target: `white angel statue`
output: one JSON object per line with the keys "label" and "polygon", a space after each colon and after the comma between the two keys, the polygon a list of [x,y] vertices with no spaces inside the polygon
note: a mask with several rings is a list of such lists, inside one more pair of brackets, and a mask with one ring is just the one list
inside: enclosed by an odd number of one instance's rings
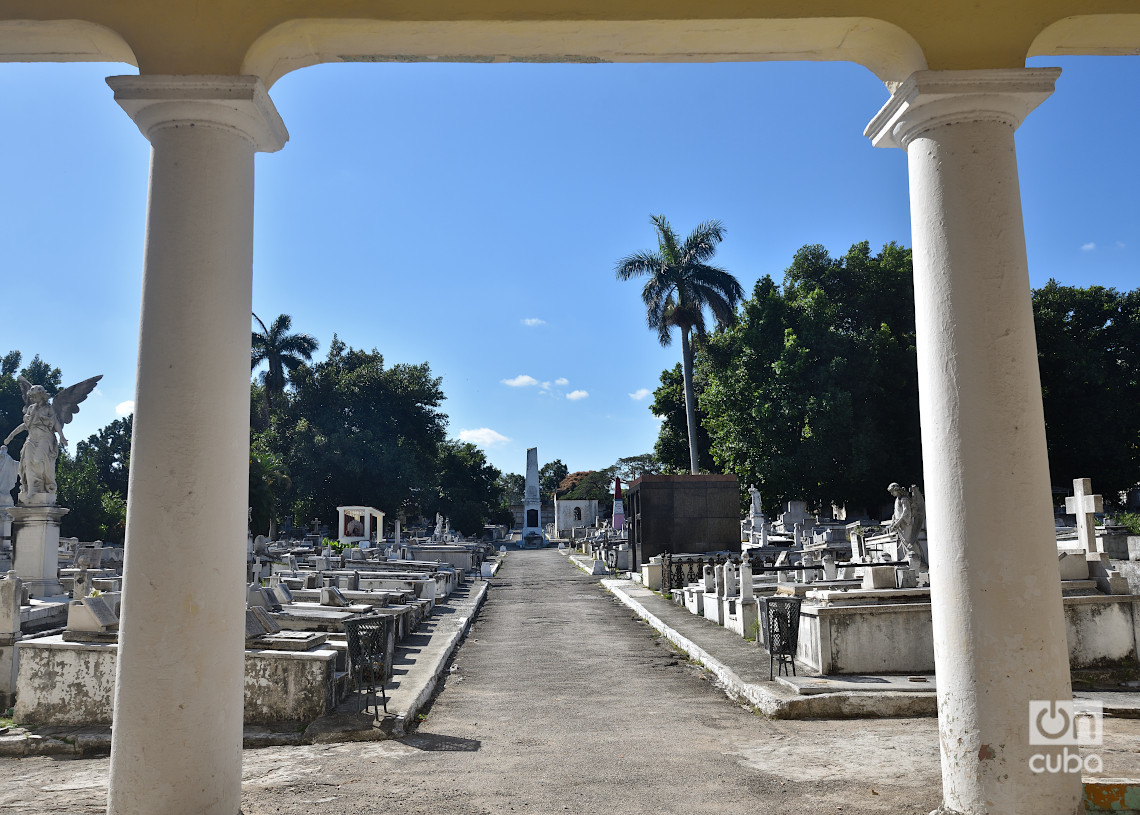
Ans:
{"label": "white angel statue", "polygon": [[919,571],[925,571],[929,568],[918,539],[926,519],[925,499],[919,487],[913,484],[909,490],[896,482],[889,485],[888,490],[895,498],[894,513],[888,528],[897,533],[899,539],[908,555],[911,567]]}
{"label": "white angel statue", "polygon": [[27,433],[19,463],[20,490],[19,503],[54,504],[57,490],[55,474],[59,445],[66,447],[67,443],[63,429],[79,410],[79,404],[93,391],[102,374],[60,390],[52,399],[42,385],[34,385],[22,375],[18,379],[24,401],[23,422],[8,435],[4,442],[6,446],[21,432]]}

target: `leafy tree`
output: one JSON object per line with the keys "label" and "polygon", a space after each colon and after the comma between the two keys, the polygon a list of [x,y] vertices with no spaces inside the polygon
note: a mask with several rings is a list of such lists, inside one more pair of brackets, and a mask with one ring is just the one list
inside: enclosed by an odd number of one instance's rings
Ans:
{"label": "leafy tree", "polygon": [[75,457],[61,449],[57,465],[58,503],[70,509],[61,521],[61,533],[88,541],[97,539],[120,544],[125,537],[127,482],[129,467],[131,422],[129,418],[113,422],[77,445]]}
{"label": "leafy tree", "polygon": [[310,335],[301,333],[289,333],[292,321],[289,315],[281,314],[274,321],[271,327],[267,328],[262,320],[254,312],[253,317],[261,327],[261,331],[251,332],[251,371],[263,362],[267,363],[267,370],[261,375],[261,383],[264,387],[267,410],[275,400],[283,395],[287,383],[302,364],[311,362],[312,354],[318,347],[318,341]]}
{"label": "leafy tree", "polygon": [[291,374],[295,392],[282,401],[281,413],[270,429],[255,435],[280,458],[293,480],[285,495],[294,520],[304,523],[313,516],[331,520],[338,505],[353,504],[374,506],[390,514],[422,512],[438,500],[437,462],[448,419],[438,408],[444,398],[439,378],[432,376],[429,364],[385,366],[383,356],[374,349],[370,352],[350,348],[334,335],[326,360],[313,366],[301,365]]}
{"label": "leafy tree", "polygon": [[128,491],[129,467],[133,425],[133,414],[121,419],[115,420],[84,441],[78,442],[76,446],[76,459],[89,460],[94,464],[96,476],[106,491],[112,492],[125,498]]}
{"label": "leafy tree", "polygon": [[651,452],[638,455],[618,458],[614,465],[608,468],[609,472],[625,481],[630,482],[646,474],[660,474],[664,468],[661,462]]}
{"label": "leafy tree", "polygon": [[[653,457],[664,471],[675,474],[689,471],[691,462],[686,405],[684,391],[682,366],[680,362],[672,368],[661,372],[661,384],[654,392],[654,400],[648,409],[663,420],[654,447]],[[696,435],[699,469],[704,472],[719,472],[711,453],[711,443],[700,401],[705,386],[699,366],[694,375],[693,389],[697,398],[696,419]]]}
{"label": "leafy tree", "polygon": [[767,506],[799,497],[820,508],[835,503],[856,511],[881,504],[889,482],[920,483],[922,474],[918,411],[911,252],[890,243],[874,256],[865,242],[854,245],[844,257],[832,258],[822,246],[801,247],[786,271],[782,292],[768,276],[758,282],[737,323],[713,333],[701,356],[698,375],[706,383],[700,398],[714,458],[722,467],[741,476],[742,487],[755,482]]}
{"label": "leafy tree", "polygon": [[99,540],[111,541],[112,537],[107,534],[108,519],[105,515],[103,501],[104,491],[100,483],[93,458],[75,459],[65,450],[61,450],[57,463],[57,500],[60,505],[68,507],[69,511],[61,520],[61,533],[67,536],[74,536],[86,541]]}
{"label": "leafy tree", "polygon": [[675,327],[681,331],[682,367],[691,473],[699,473],[696,402],[693,390],[693,356],[690,334],[704,337],[706,329],[704,312],[707,306],[719,326],[733,323],[737,303],[743,298],[743,291],[738,281],[728,271],[708,265],[724,235],[724,228],[720,221],[713,220],[698,225],[682,244],[663,215],[650,217],[658,233],[658,252],[639,251],[620,260],[614,270],[621,281],[643,276],[650,277],[641,293],[647,309],[647,325],[656,332],[662,346],[671,345],[671,330]]}
{"label": "leafy tree", "polygon": [[501,471],[488,463],[482,450],[468,442],[449,440],[440,445],[439,470],[439,497],[437,509],[450,519],[451,526],[466,536],[478,535],[482,533],[484,525],[494,517],[502,518],[503,493],[500,485]]}
{"label": "leafy tree", "polygon": [[249,486],[248,505],[251,509],[251,530],[254,535],[265,534],[275,539],[277,528],[277,520],[280,514],[280,501],[291,484],[287,470],[280,456],[269,450],[262,439],[255,439],[251,446],[248,482]]}
{"label": "leafy tree", "polygon": [[43,361],[37,353],[28,365],[21,371],[22,375],[34,384],[41,384],[52,397],[58,392],[62,385],[62,374],[60,369]]}
{"label": "leafy tree", "polygon": [[554,460],[542,466],[539,471],[540,496],[549,496],[556,492],[563,480],[569,473],[568,467],[559,459]]}
{"label": "leafy tree", "polygon": [[525,476],[515,473],[502,473],[499,478],[499,486],[503,494],[505,503],[510,504],[520,504],[523,502],[525,490]]}
{"label": "leafy tree", "polygon": [[1126,293],[1098,286],[1083,288],[1067,287],[1051,279],[1045,286],[1032,292],[1052,485],[1069,493],[1074,478],[1092,477],[1094,486],[1112,504],[1116,495],[1140,483],[1140,431],[1135,412],[1124,407],[1140,405],[1140,289]]}

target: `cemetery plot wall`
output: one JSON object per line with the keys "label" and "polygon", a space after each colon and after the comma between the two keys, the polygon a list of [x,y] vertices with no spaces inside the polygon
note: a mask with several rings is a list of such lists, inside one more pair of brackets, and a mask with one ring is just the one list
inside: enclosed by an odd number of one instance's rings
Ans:
{"label": "cemetery plot wall", "polygon": [[[823,674],[930,673],[934,671],[931,605],[923,603],[861,606],[802,606],[797,659]],[[1124,595],[1094,595],[1063,598],[1070,668],[1092,667],[1123,661],[1137,662],[1140,651],[1140,598]]]}
{"label": "cemetery plot wall", "polygon": [[[65,642],[58,636],[19,642],[19,668],[16,688],[17,696],[14,718],[20,724],[70,726],[109,725],[112,720],[115,677],[118,653],[118,645]],[[268,724],[285,721],[311,721],[334,707],[335,687],[335,650],[322,649],[309,652],[247,651],[245,657],[245,693],[244,720],[246,724]]]}

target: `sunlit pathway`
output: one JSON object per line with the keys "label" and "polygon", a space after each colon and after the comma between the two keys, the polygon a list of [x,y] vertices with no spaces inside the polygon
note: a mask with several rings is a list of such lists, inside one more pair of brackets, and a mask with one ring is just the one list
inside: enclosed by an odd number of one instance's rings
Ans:
{"label": "sunlit pathway", "polygon": [[[510,553],[438,697],[415,734],[402,740],[246,750],[243,755],[243,815],[378,813],[461,815],[511,813],[749,813],[927,814],[941,802],[935,720],[768,721],[735,704],[598,586],[554,550]],[[0,811],[16,813],[96,813],[105,811],[108,759],[73,760],[0,758]]]}
{"label": "sunlit pathway", "polygon": [[[736,705],[599,587],[555,551],[511,552],[439,696],[416,733],[402,740],[246,750],[243,755],[243,815],[378,813],[410,815],[490,815],[514,812],[741,814],[836,813],[840,815],[926,815],[941,802],[936,720],[768,721]],[[108,760],[0,759],[0,812],[28,815],[105,812]],[[1105,776],[1135,775],[1140,720],[1105,720]]]}
{"label": "sunlit pathway", "polygon": [[928,813],[940,803],[939,771],[934,722],[769,722],[737,706],[598,586],[554,550],[510,553],[440,695],[416,734],[401,742],[247,751],[244,814],[322,812],[483,813],[524,812],[627,813]]}

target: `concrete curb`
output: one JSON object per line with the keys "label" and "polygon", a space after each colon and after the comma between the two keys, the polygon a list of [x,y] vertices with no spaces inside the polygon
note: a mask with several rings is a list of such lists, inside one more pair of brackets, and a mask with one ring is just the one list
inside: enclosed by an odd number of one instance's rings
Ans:
{"label": "concrete curb", "polygon": [[699,663],[717,677],[726,694],[733,699],[747,704],[766,716],[777,719],[830,718],[879,718],[932,716],[937,714],[937,699],[933,694],[921,695],[892,692],[871,693],[843,692],[800,696],[776,682],[753,683],[742,680],[736,671],[713,656],[692,640],[676,631],[651,612],[627,591],[630,582],[618,579],[602,579],[601,583],[607,590],[691,659]]}
{"label": "concrete curb", "polygon": [[[447,621],[450,630],[433,632],[430,643],[420,649],[414,668],[420,684],[408,689],[413,694],[405,709],[383,714],[379,718],[343,711],[349,702],[342,702],[336,711],[316,719],[306,727],[300,743],[326,743],[385,740],[405,736],[421,711],[435,695],[443,669],[460,645],[484,601],[490,586],[486,581],[478,581],[472,589],[474,596],[464,616],[440,620],[440,625]],[[397,691],[389,696],[389,709],[396,701]],[[413,679],[409,670],[408,679]]]}
{"label": "concrete curb", "polygon": [[431,700],[435,694],[444,667],[450,660],[466,636],[472,622],[479,612],[488,592],[489,585],[484,581],[479,584],[474,604],[468,616],[456,619],[457,628],[449,634],[449,639],[437,655],[431,666],[430,676],[427,682],[420,690],[404,715],[397,717],[397,735],[406,735],[408,721],[414,722],[419,713]]}

